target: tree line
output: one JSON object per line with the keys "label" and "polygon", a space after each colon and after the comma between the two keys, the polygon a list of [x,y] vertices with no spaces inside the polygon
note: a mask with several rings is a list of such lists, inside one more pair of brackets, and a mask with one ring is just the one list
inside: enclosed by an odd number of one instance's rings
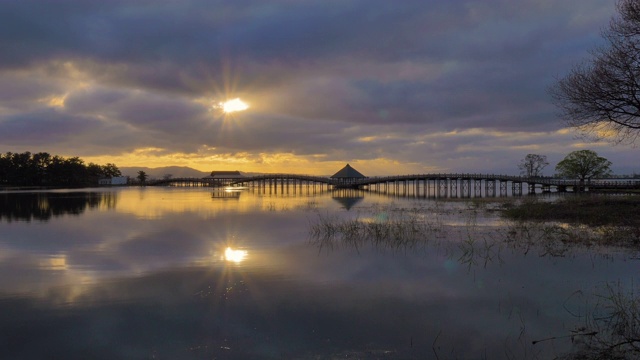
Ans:
{"label": "tree line", "polygon": [[91,163],[86,164],[83,160],[77,157],[64,157],[43,152],[35,153],[30,152],[18,153],[8,152],[0,155],[0,186],[26,186],[67,187],[96,186],[100,178],[121,176],[121,172],[115,164],[109,163],[102,165]]}
{"label": "tree line", "polygon": [[[611,175],[611,168],[612,163],[604,157],[600,157],[595,151],[589,150],[579,150],[570,153],[561,161],[556,166],[556,176],[571,178],[576,178],[583,182],[588,181],[594,178],[606,177]],[[537,177],[542,176],[542,171],[549,163],[545,155],[533,154],[528,154],[518,165],[521,175],[529,177]]]}

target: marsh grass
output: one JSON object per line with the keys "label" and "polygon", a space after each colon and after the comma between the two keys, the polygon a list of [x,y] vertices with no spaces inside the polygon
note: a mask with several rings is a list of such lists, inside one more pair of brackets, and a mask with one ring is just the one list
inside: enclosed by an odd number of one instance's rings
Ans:
{"label": "marsh grass", "polygon": [[423,209],[415,208],[406,209],[391,207],[373,207],[365,215],[359,214],[354,218],[344,219],[335,215],[325,214],[317,214],[317,218],[310,220],[309,233],[312,242],[321,248],[332,248],[341,245],[359,249],[367,244],[380,249],[385,248],[389,249],[404,250],[414,249],[425,244],[430,240],[438,237],[442,230],[442,224],[438,216],[433,213],[426,214]]}
{"label": "marsh grass", "polygon": [[493,237],[479,230],[478,219],[481,210],[486,210],[486,202],[475,201],[467,202],[468,206],[465,212],[465,224],[461,242],[458,243],[458,248],[461,252],[456,262],[467,266],[467,270],[470,271],[472,267],[478,266],[487,267],[488,264],[497,261],[502,262],[500,255],[503,245]]}
{"label": "marsh grass", "polygon": [[[476,266],[486,267],[490,263],[503,261],[500,255],[505,244],[495,234],[481,230],[478,220],[482,208],[471,204],[461,214],[459,207],[452,208],[437,202],[428,207],[416,206],[405,209],[392,206],[373,206],[365,213],[350,219],[343,219],[335,214],[317,214],[317,218],[310,219],[309,232],[311,243],[319,248],[332,250],[341,247],[345,247],[359,250],[366,246],[379,250],[412,251],[430,246],[438,249],[462,265],[466,265],[469,271]],[[453,216],[458,219],[462,216],[464,220],[464,226],[446,226],[442,217]]]}
{"label": "marsh grass", "polygon": [[549,221],[555,221],[594,226],[631,226],[640,227],[640,197],[631,195],[622,196],[594,194],[588,195],[569,195],[555,201],[541,201],[534,197],[528,198],[518,204],[505,203],[503,215],[508,218],[516,220]]}
{"label": "marsh grass", "polygon": [[[557,199],[542,197],[528,197],[504,199],[469,199],[455,203],[440,201],[413,204],[407,208],[393,204],[377,205],[361,209],[356,218],[344,219],[337,216],[318,214],[317,218],[310,221],[310,236],[314,244],[320,247],[335,247],[341,245],[358,249],[369,244],[377,248],[413,249],[438,239],[441,246],[447,239],[445,248],[453,257],[454,249],[459,251],[457,261],[462,264],[486,266],[490,262],[500,259],[500,253],[505,247],[525,253],[536,251],[539,256],[563,257],[574,248],[606,247],[640,252],[640,197],[631,196],[591,195],[569,195]],[[486,227],[483,222],[488,213],[489,219],[496,219],[496,210],[502,215],[501,225]]]}
{"label": "marsh grass", "polygon": [[427,226],[414,217],[400,218],[390,218],[374,221],[366,221],[360,218],[348,219],[339,219],[335,217],[319,215],[317,220],[310,225],[310,236],[322,247],[328,246],[333,247],[340,243],[357,249],[369,242],[377,247],[396,248],[415,248],[429,231]]}
{"label": "marsh grass", "polygon": [[[502,261],[501,254],[505,249],[526,253],[534,250],[540,256],[562,257],[575,247],[623,245],[627,251],[630,244],[640,251],[640,226],[638,216],[640,197],[590,195],[592,196],[569,196],[553,202],[549,199],[525,198],[493,201],[477,200],[468,201],[466,207],[452,206],[438,201],[427,206],[420,204],[406,208],[391,206],[374,207],[354,218],[344,219],[337,215],[321,214],[310,222],[310,235],[314,244],[321,248],[343,246],[360,249],[364,246],[389,249],[415,249],[428,244],[449,249],[458,263],[467,265],[469,269]],[[596,297],[596,304],[581,314],[576,314],[583,322],[566,334],[526,342],[528,357],[538,358],[537,353],[544,343],[555,341],[571,341],[573,351],[554,358],[567,360],[584,359],[640,359],[640,298],[636,292],[619,284],[608,285],[604,294]],[[501,211],[508,219],[498,228],[485,229],[481,219],[483,212]],[[449,216],[464,220],[464,226],[445,225]],[[434,354],[438,355],[434,340]],[[507,358],[522,358],[514,355]]]}
{"label": "marsh grass", "polygon": [[528,198],[518,203],[504,203],[502,213],[504,217],[513,221],[508,230],[508,240],[528,246],[536,243],[549,248],[549,254],[563,254],[569,245],[596,246],[612,246],[640,250],[640,197],[633,196],[595,195],[590,195],[567,196],[553,202],[539,200],[535,198]]}
{"label": "marsh grass", "polygon": [[574,350],[557,358],[566,360],[615,359],[640,359],[640,301],[632,283],[630,288],[624,287],[619,283],[607,284],[605,293],[597,296],[598,302],[591,307],[588,313],[583,314],[584,324],[574,330],[568,335],[533,342],[534,346],[542,341],[569,338],[574,346]]}

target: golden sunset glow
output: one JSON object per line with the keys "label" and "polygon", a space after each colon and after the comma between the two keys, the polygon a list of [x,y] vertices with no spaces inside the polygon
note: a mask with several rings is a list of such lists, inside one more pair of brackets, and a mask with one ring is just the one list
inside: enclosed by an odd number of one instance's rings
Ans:
{"label": "golden sunset glow", "polygon": [[236,99],[229,100],[225,102],[220,104],[220,105],[225,113],[229,113],[241,111],[248,109],[249,105],[238,98],[234,98]]}

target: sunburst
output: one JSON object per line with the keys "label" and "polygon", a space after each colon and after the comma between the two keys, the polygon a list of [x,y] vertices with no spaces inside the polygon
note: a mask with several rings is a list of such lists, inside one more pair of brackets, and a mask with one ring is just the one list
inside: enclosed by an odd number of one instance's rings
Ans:
{"label": "sunburst", "polygon": [[220,103],[220,107],[221,107],[224,113],[230,113],[234,112],[243,111],[249,108],[249,105],[240,99],[236,98]]}

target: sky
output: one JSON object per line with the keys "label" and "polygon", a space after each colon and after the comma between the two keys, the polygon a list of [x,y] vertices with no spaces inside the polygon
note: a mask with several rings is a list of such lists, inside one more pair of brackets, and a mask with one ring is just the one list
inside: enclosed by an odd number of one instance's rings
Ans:
{"label": "sky", "polygon": [[[555,165],[573,150],[590,149],[612,161],[615,174],[640,173],[638,147],[586,141],[561,121],[547,89],[589,55],[589,51],[603,44],[601,33],[617,10],[613,0],[317,0],[109,0],[1,0],[0,9],[0,152],[38,152],[79,157],[88,162],[147,167],[186,166],[203,171],[234,170],[249,172],[331,175],[348,163],[367,176],[448,172],[518,174],[517,164],[529,153],[546,155],[550,164],[542,174],[553,175]],[[219,104],[238,97],[250,107],[243,111],[224,113]]]}

